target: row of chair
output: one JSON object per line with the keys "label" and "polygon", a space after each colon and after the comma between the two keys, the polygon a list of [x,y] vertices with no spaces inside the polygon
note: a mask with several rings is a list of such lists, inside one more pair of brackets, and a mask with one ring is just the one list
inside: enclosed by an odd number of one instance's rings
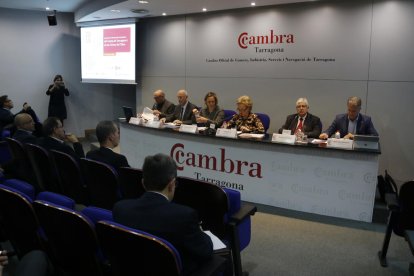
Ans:
{"label": "row of chair", "polygon": [[[266,133],[269,128],[270,124],[270,118],[267,114],[263,113],[255,113],[259,118],[264,126],[265,132]],[[236,114],[236,111],[232,110],[224,110],[225,118],[225,119],[223,120],[228,121]]]}
{"label": "row of chair", "polygon": [[[41,192],[33,199],[34,190],[31,190],[29,184],[19,181],[8,181],[0,185],[0,213],[3,218],[4,228],[15,250],[20,258],[33,250],[43,250],[47,252],[55,268],[58,275],[182,275],[182,268],[180,255],[169,242],[145,232],[129,228],[113,222],[111,211],[93,207],[87,207],[80,212],[73,210],[74,201],[64,196],[49,192]],[[203,266],[195,275],[212,275],[224,267],[225,259],[215,256],[212,260]]]}

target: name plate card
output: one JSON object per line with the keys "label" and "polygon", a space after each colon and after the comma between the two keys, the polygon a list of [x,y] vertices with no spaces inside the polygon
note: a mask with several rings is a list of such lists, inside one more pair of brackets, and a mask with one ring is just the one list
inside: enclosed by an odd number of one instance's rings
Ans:
{"label": "name plate card", "polygon": [[294,145],[296,140],[296,136],[295,135],[291,135],[289,130],[289,134],[285,134],[273,133],[272,138],[272,142],[277,143],[289,144]]}
{"label": "name plate card", "polygon": [[141,124],[141,118],[133,117],[131,117],[129,121],[130,124],[139,125]]}
{"label": "name plate card", "polygon": [[233,138],[233,139],[237,138],[237,131],[236,129],[232,129],[218,128],[216,132],[216,137],[217,137]]}
{"label": "name plate card", "polygon": [[159,121],[151,120],[143,124],[144,126],[152,128],[160,128],[160,126],[161,122]]}
{"label": "name plate card", "polygon": [[179,129],[179,132],[193,133],[193,134],[197,133],[197,125],[188,125],[182,124]]}
{"label": "name plate card", "polygon": [[327,147],[335,148],[348,149],[353,149],[353,140],[347,139],[341,139],[333,138],[329,138],[327,141]]}

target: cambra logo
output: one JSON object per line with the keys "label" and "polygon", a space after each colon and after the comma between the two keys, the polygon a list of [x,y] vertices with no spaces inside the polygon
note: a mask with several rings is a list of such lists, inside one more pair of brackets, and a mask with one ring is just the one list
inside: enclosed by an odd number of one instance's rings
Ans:
{"label": "cambra logo", "polygon": [[246,174],[251,177],[262,178],[262,171],[261,164],[254,162],[249,163],[248,161],[226,159],[226,151],[224,148],[220,148],[220,153],[219,157],[200,154],[189,152],[184,152],[184,144],[178,143],[173,145],[171,149],[170,156],[176,161],[177,165],[177,170],[183,171],[185,166],[194,167],[211,170],[222,172],[230,174],[244,175]]}
{"label": "cambra logo", "polygon": [[276,34],[273,29],[269,31],[271,32],[267,35],[249,35],[249,33],[245,32],[241,33],[238,38],[238,43],[239,47],[244,49],[248,48],[249,45],[270,44],[283,44],[285,43],[290,44],[295,43],[294,41],[295,39],[293,34]]}

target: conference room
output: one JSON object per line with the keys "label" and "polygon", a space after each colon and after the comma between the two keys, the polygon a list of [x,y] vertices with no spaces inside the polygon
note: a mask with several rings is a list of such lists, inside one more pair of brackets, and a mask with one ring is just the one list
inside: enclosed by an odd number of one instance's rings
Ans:
{"label": "conference room", "polygon": [[[379,194],[376,190],[377,175],[384,175],[386,169],[398,186],[412,179],[413,166],[411,128],[414,73],[412,43],[414,39],[412,33],[414,4],[409,0],[317,1],[256,1],[254,6],[251,1],[193,1],[189,3],[154,0],[144,4],[137,1],[74,1],[69,4],[51,0],[46,2],[4,1],[0,4],[1,61],[0,91],[13,99],[16,111],[28,101],[42,121],[47,118],[49,98],[44,94],[54,75],[61,74],[70,93],[66,98],[67,118],[64,124],[65,130],[80,137],[86,147],[91,146],[86,134],[102,120],[116,121],[120,127],[120,153],[126,156],[131,167],[141,169],[144,156],[161,152],[171,156],[183,167],[178,176],[211,182],[240,192],[241,200],[259,208],[252,219],[250,244],[241,253],[242,268],[252,275],[325,275],[341,272],[348,274],[406,275],[412,258],[409,246],[403,238],[391,238],[387,268],[381,267],[376,254],[382,247],[388,212],[384,209],[382,219],[377,218]],[[177,104],[177,93],[181,88],[187,90],[190,102],[200,107],[204,106],[204,96],[210,91],[217,93],[219,106],[223,109],[237,111],[236,99],[247,94],[253,101],[252,113],[266,113],[270,119],[268,133],[269,141],[285,122],[287,116],[296,112],[296,100],[304,96],[309,102],[309,113],[320,117],[323,132],[330,126],[336,115],[347,112],[347,98],[356,96],[362,99],[361,114],[370,116],[379,136],[379,152],[372,153],[237,139],[213,137],[161,130],[119,122],[118,118],[124,117],[122,106],[132,107],[136,114],[154,104],[153,92],[161,88],[170,102]],[[249,163],[237,174],[203,167],[187,165],[185,157],[190,153],[215,157],[219,161],[227,159]],[[98,55],[104,58],[101,62],[85,64],[85,56]],[[106,38],[98,36],[105,30],[111,30],[112,26],[122,29],[121,33],[106,32]],[[327,258],[332,259],[332,265],[325,264]],[[255,164],[260,164],[260,178]]]}

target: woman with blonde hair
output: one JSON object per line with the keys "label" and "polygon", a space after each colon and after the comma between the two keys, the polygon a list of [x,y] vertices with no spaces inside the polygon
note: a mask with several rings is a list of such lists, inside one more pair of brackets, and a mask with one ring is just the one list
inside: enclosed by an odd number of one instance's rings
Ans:
{"label": "woman with blonde hair", "polygon": [[233,116],[231,120],[227,123],[225,127],[229,129],[231,128],[235,128],[239,131],[242,131],[244,133],[264,133],[265,131],[264,127],[261,121],[257,115],[251,112],[252,110],[253,102],[249,96],[244,95],[238,98],[236,102],[237,106],[238,113]]}

